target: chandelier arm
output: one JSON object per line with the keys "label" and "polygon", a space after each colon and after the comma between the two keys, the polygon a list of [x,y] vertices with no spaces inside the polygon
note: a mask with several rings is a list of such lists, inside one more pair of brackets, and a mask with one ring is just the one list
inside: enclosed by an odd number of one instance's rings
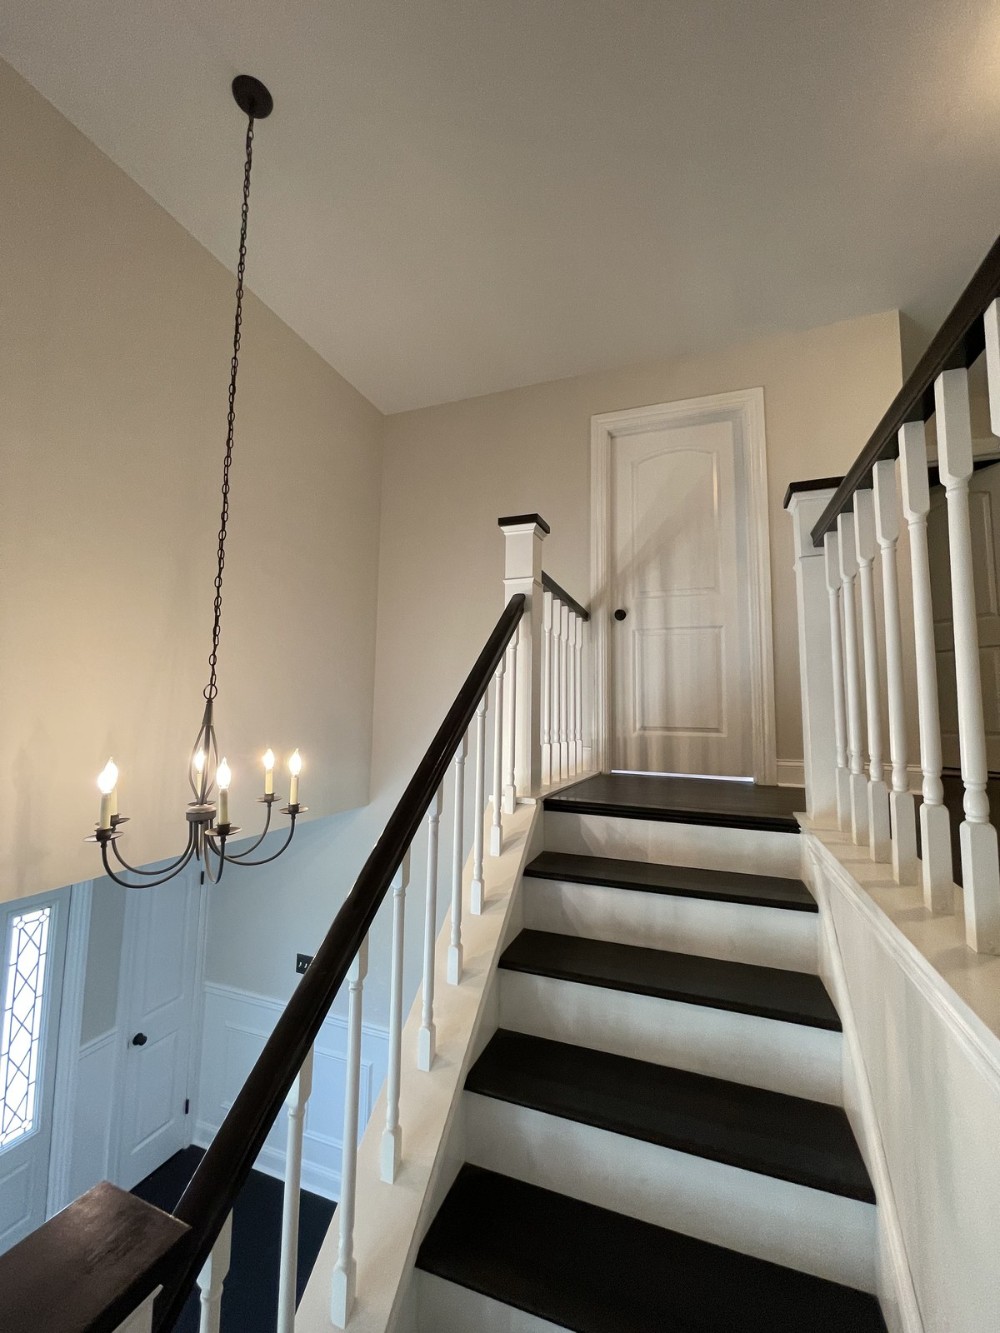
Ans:
{"label": "chandelier arm", "polygon": [[107,852],[107,841],[101,841],[101,855],[104,868],[107,875],[113,882],[126,889],[144,888],[152,888],[167,882],[180,873],[191,859],[194,849],[194,842],[190,840],[188,850],[180,864],[160,878],[137,884],[121,878],[112,867]]}
{"label": "chandelier arm", "polygon": [[152,878],[170,872],[181,869],[190,859],[192,848],[192,832],[189,828],[188,843],[184,852],[169,865],[153,870],[133,866],[125,860],[118,849],[117,840],[112,840],[112,849],[116,859],[124,869],[134,874]]}
{"label": "chandelier arm", "polygon": [[252,861],[243,859],[246,854],[242,853],[237,856],[227,855],[222,851],[223,859],[239,865],[252,866],[260,866],[272,862],[280,857],[290,844],[296,828],[296,815],[291,813],[291,823],[285,840],[281,847],[271,856]]}
{"label": "chandelier arm", "polygon": [[243,852],[236,854],[231,853],[227,855],[227,860],[232,863],[239,863],[254,852],[263,842],[269,831],[271,819],[271,807],[272,803],[268,801],[268,808],[264,827],[261,833],[250,846],[246,848]]}

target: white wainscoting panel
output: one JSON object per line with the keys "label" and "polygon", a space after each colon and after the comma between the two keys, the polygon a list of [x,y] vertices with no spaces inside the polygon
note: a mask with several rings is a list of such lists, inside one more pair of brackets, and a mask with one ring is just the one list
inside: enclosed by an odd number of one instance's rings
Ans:
{"label": "white wainscoting panel", "polygon": [[115,1087],[119,1032],[116,1027],[81,1045],[77,1065],[67,1184],[63,1206],[105,1179],[109,1179],[109,1144],[112,1112],[115,1108],[115,1098],[108,1093]]}
{"label": "white wainscoting panel", "polygon": [[[204,989],[204,1016],[202,1058],[194,1142],[205,1148],[210,1143],[284,1008],[284,1002],[208,981]],[[339,1197],[347,1039],[346,1019],[331,1014],[323,1025],[315,1046],[313,1089],[306,1113],[303,1148],[302,1187],[334,1201]],[[359,1138],[363,1133],[383,1083],[387,1064],[387,1030],[367,1023],[363,1025]],[[282,1110],[257,1161],[257,1168],[280,1179],[284,1176],[286,1129],[286,1114]]]}

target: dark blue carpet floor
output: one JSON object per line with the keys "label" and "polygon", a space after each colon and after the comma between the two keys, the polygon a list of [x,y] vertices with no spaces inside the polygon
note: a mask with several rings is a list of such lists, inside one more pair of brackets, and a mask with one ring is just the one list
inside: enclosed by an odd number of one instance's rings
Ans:
{"label": "dark blue carpet floor", "polygon": [[[223,1295],[221,1320],[223,1333],[273,1333],[276,1321],[283,1183],[253,1170],[234,1207],[232,1260]],[[133,1189],[133,1193],[167,1212],[173,1210],[204,1151],[193,1146],[178,1153]],[[297,1297],[301,1297],[336,1206],[330,1201],[305,1191],[301,1193]],[[199,1299],[196,1291],[189,1299],[175,1327],[175,1333],[199,1333]]]}

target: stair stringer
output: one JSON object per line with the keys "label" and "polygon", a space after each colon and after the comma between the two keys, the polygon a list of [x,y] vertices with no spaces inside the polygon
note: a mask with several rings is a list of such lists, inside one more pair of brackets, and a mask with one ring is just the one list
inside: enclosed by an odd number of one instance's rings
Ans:
{"label": "stair stringer", "polygon": [[[402,1162],[395,1184],[380,1180],[380,1151],[386,1112],[385,1090],[379,1095],[358,1151],[354,1245],[357,1268],[357,1302],[348,1322],[349,1333],[415,1333],[419,1295],[414,1262],[421,1242],[465,1160],[464,1084],[468,1072],[499,1026],[498,962],[506,946],[522,930],[522,878],[525,865],[542,850],[543,809],[540,801],[521,804],[504,821],[504,850],[500,857],[484,860],[486,910],[481,916],[465,915],[463,920],[464,974],[460,986],[446,982],[451,916],[446,918],[435,945],[435,1019],[438,1051],[430,1073],[417,1070],[417,1037],[421,1022],[421,994],[417,994],[403,1030],[400,1099]],[[338,1219],[335,1213],[296,1313],[295,1333],[330,1333],[330,1278],[336,1263],[339,1237]],[[471,856],[464,870],[466,902],[471,874]]]}
{"label": "stair stringer", "polygon": [[843,1032],[843,1080],[844,1106],[873,1183],[877,1200],[879,1301],[890,1333],[926,1333],[918,1304],[876,1114],[874,1098],[867,1075],[835,925],[829,905],[826,872],[820,867],[815,846],[804,828],[802,839],[802,878],[816,897],[820,910],[819,971],[839,1013]]}

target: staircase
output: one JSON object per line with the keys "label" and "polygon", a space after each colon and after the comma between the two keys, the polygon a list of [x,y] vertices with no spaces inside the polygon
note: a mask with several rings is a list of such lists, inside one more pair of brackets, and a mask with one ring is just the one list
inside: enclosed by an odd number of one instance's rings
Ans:
{"label": "staircase", "polygon": [[840,1020],[818,974],[818,906],[796,876],[798,827],[790,811],[802,794],[730,783],[598,777],[545,800],[545,850],[528,865],[522,890],[524,925],[500,958],[499,1026],[469,1071],[464,1091],[465,1161],[422,1243],[418,1257],[418,1327],[424,1333],[520,1333],[563,1327],[582,1333],[653,1333],[662,1330],[751,1330],[861,1333],[886,1328],[875,1296],[876,1199],[842,1105]]}

